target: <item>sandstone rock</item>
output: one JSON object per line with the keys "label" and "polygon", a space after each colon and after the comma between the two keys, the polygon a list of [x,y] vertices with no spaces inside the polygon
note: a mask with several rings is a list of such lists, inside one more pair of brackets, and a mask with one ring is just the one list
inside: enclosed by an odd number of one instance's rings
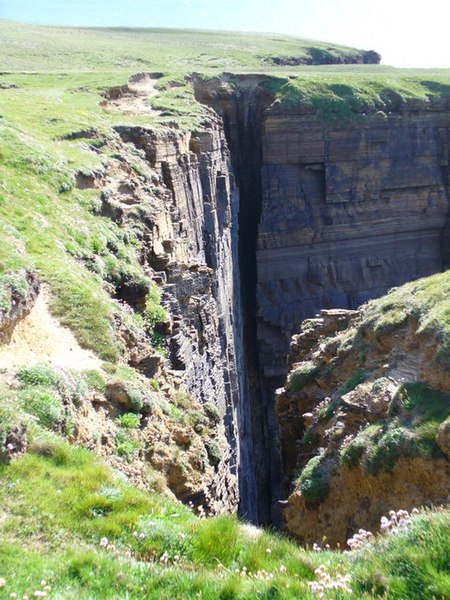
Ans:
{"label": "sandstone rock", "polygon": [[[444,392],[450,390],[449,371],[444,365],[441,369],[432,368],[433,358],[438,352],[439,338],[432,329],[418,336],[415,316],[408,317],[389,339],[380,340],[363,320],[365,307],[361,307],[360,315],[350,317],[349,328],[342,331],[335,325],[329,338],[320,335],[325,323],[314,324],[315,345],[311,336],[294,336],[289,363],[294,364],[299,355],[316,366],[319,372],[315,382],[306,383],[297,394],[282,388],[277,396],[277,414],[280,425],[280,437],[287,505],[284,514],[287,530],[306,544],[319,543],[325,536],[330,544],[344,546],[348,538],[360,528],[377,532],[380,518],[391,510],[410,509],[417,506],[446,503],[450,481],[450,427],[448,419],[440,425],[436,441],[443,455],[429,454],[422,451],[414,424],[416,416],[414,404],[404,405],[400,397],[402,385],[420,382]],[[311,458],[320,456],[326,466],[327,493],[312,503],[293,482]],[[337,348],[332,361],[324,360],[331,342]],[[387,430],[392,437],[389,441],[380,441]],[[350,453],[345,454],[346,450],[355,440],[359,440]],[[365,338],[361,348],[361,332],[364,327]],[[301,328],[309,332],[307,320]]]}
{"label": "sandstone rock", "polygon": [[124,406],[128,406],[129,401],[126,386],[122,381],[115,381],[107,384],[106,392],[106,396],[110,401],[115,402],[119,404]]}

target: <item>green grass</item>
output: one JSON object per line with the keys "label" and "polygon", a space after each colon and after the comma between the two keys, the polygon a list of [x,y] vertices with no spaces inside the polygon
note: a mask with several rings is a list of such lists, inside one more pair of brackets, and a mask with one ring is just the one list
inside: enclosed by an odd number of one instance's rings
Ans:
{"label": "green grass", "polygon": [[[132,70],[138,72],[164,69],[175,73],[181,69],[220,71],[237,68],[268,69],[273,56],[310,58],[312,53],[329,52],[330,56],[357,57],[361,52],[353,48],[277,34],[259,34],[216,31],[164,29],[94,28],[73,28],[37,26],[5,21],[0,21],[0,36],[2,40],[2,51],[1,68],[9,70],[14,69],[27,71],[38,70],[60,70],[63,64],[65,70],[91,71]],[[315,56],[315,62],[321,57]]]}
{"label": "green grass", "polygon": [[23,367],[17,371],[16,378],[24,384],[34,386],[42,385],[43,386],[57,386],[61,381],[61,376],[53,369],[48,365],[42,364],[28,367]]}
{"label": "green grass", "polygon": [[[199,519],[183,506],[157,496],[142,493],[121,480],[85,450],[71,447],[54,436],[35,434],[30,453],[15,460],[8,466],[0,466],[0,497],[3,513],[0,529],[0,576],[6,579],[7,584],[0,594],[33,594],[44,578],[52,587],[52,596],[68,598],[94,598],[117,597],[142,598],[196,598],[200,592],[202,598],[308,598],[307,581],[314,579],[313,569],[325,560],[331,573],[351,572],[354,587],[360,595],[377,584],[389,591],[387,598],[424,597],[431,589],[445,595],[450,581],[445,569],[449,549],[445,542],[450,518],[445,511],[420,515],[407,535],[378,539],[373,547],[345,556],[338,552],[314,553],[303,550],[282,536],[260,531],[256,535],[242,527],[233,516]],[[255,579],[244,574],[264,571],[273,577]],[[417,565],[418,571],[413,577],[403,565]],[[421,596],[411,595],[421,585]]]}
{"label": "green grass", "polygon": [[408,317],[418,322],[417,334],[425,332],[435,336],[438,347],[436,358],[438,362],[442,361],[446,367],[450,362],[450,307],[448,301],[448,296],[450,292],[450,270],[429,277],[420,279],[396,288],[382,298],[370,302],[364,310],[360,329],[372,328],[377,335],[388,333],[402,326]]}
{"label": "green grass", "polygon": [[312,457],[302,470],[295,484],[296,488],[299,489],[305,501],[313,503],[322,500],[327,495],[329,488],[329,477],[323,465],[323,461],[321,456]]}
{"label": "green grass", "polygon": [[[305,57],[312,53],[355,56],[357,51],[284,36],[162,30],[98,30],[40,27],[0,22],[1,54],[0,101],[0,309],[9,308],[11,290],[23,291],[24,268],[35,268],[52,290],[52,311],[73,330],[81,344],[108,361],[104,373],[56,374],[43,365],[21,370],[17,390],[0,385],[0,450],[13,426],[26,426],[30,452],[0,467],[0,576],[8,582],[0,597],[32,595],[44,578],[51,584],[54,598],[231,598],[308,598],[307,582],[320,562],[326,561],[332,574],[351,571],[356,597],[369,597],[375,587],[390,598],[449,597],[448,547],[443,543],[450,524],[447,512],[425,514],[406,537],[378,541],[372,550],[351,557],[331,552],[320,555],[303,550],[284,537],[267,532],[249,533],[234,516],[199,519],[180,504],[138,491],[81,448],[72,448],[47,429],[70,434],[71,403],[77,404],[90,389],[106,393],[108,384],[117,379],[125,384],[133,412],[160,410],[176,423],[192,422],[201,435],[219,420],[214,406],[204,405],[205,417],[184,399],[158,403],[133,369],[115,363],[124,351],[114,327],[115,317],[128,318],[111,298],[121,285],[136,285],[147,297],[147,308],[132,323],[143,331],[146,317],[154,330],[166,319],[158,288],[151,287],[137,260],[142,242],[139,227],[120,226],[100,215],[99,191],[76,189],[76,172],[103,171],[106,160],[114,160],[114,125],[144,125],[163,131],[175,119],[181,129],[196,130],[205,114],[183,77],[196,69],[206,77],[229,69],[235,72],[264,71],[276,76],[265,84],[274,95],[276,109],[296,111],[300,105],[315,110],[324,122],[360,118],[363,112],[390,111],[412,98],[425,101],[449,97],[449,71],[410,71],[371,66],[271,67],[276,57]],[[419,321],[419,331],[432,330],[438,339],[441,359],[450,357],[449,274],[442,274],[396,290],[388,298],[369,305],[362,322],[373,324],[379,336],[403,324],[410,314]],[[424,403],[410,389],[401,422],[374,435],[364,432],[377,469],[394,459],[408,426],[412,426],[419,451],[433,453],[439,400]],[[106,88],[124,84],[133,72],[160,71],[159,94],[149,101],[163,116],[130,116],[98,106]],[[307,501],[316,502],[328,492],[328,478],[318,456],[303,471],[299,484]],[[140,449],[136,428],[137,414],[122,415],[115,451],[130,461]],[[138,153],[130,158],[130,166],[140,178],[150,176]],[[299,389],[316,375],[311,365],[299,374],[292,388]],[[220,461],[220,449],[212,443],[205,444],[211,463]],[[274,576],[257,579],[244,574],[261,570]],[[74,138],[74,132],[94,132],[95,138]],[[104,536],[116,550],[99,546]],[[360,461],[359,449],[348,463]],[[152,200],[145,210],[157,210]]]}
{"label": "green grass", "polygon": [[[229,598],[233,599],[270,598],[309,598],[307,582],[314,579],[314,568],[324,562],[331,575],[350,573],[356,597],[370,597],[375,588],[387,598],[412,598],[447,597],[450,586],[448,571],[448,532],[450,520],[448,511],[426,512],[416,517],[409,531],[400,535],[379,537],[365,549],[346,555],[331,551],[317,553],[302,549],[285,537],[265,531],[246,528],[233,516],[200,519],[184,506],[154,494],[145,494],[132,487],[103,465],[86,450],[71,447],[53,435],[34,432],[30,452],[0,468],[2,519],[0,523],[0,576],[6,580],[6,587],[0,590],[0,598],[7,598],[12,591],[20,596],[39,590],[43,579],[52,587],[51,597],[95,599],[116,597],[141,598]],[[247,573],[260,573],[259,579]]]}
{"label": "green grass", "polygon": [[116,423],[120,426],[127,429],[135,429],[139,428],[140,424],[140,416],[133,413],[126,413],[116,418]]}
{"label": "green grass", "polygon": [[450,414],[450,404],[448,394],[433,390],[421,383],[403,385],[389,407],[389,420],[384,419],[361,429],[354,438],[340,449],[339,458],[341,465],[351,470],[360,464],[366,473],[375,475],[381,472],[392,472],[397,460],[402,457],[412,457],[421,455],[425,457],[444,458],[437,442],[439,425],[446,420]]}
{"label": "green grass", "polygon": [[419,600],[426,600],[430,598],[442,599],[450,597],[450,573],[448,567],[450,557],[448,541],[448,535],[450,528],[450,519],[448,511],[426,512],[416,518],[410,531],[396,536],[389,536],[379,539],[367,550],[355,555],[352,568],[353,578],[352,587],[357,590],[358,597],[384,597],[395,599],[413,598]]}
{"label": "green grass", "polygon": [[437,390],[432,389],[422,382],[401,384],[397,397],[394,401],[400,402],[401,406],[407,413],[414,415],[414,423],[416,426],[429,421],[440,422],[444,421],[450,414],[450,394]]}
{"label": "green grass", "polygon": [[[1,575],[9,581],[14,573],[14,590],[23,592],[37,586],[42,578],[50,580],[54,592],[73,598],[81,591],[81,597],[111,597],[116,593],[129,594],[133,597],[142,597],[142,586],[145,586],[145,597],[196,597],[198,590],[211,599],[228,587],[236,588],[236,597],[249,597],[257,591],[285,586],[286,576],[275,572],[275,582],[240,582],[240,577],[234,574],[234,569],[257,562],[269,571],[275,568],[285,558],[303,578],[311,573],[298,558],[302,553],[295,545],[275,536],[266,536],[275,557],[269,556],[256,540],[248,539],[242,534],[237,520],[233,517],[200,520],[184,507],[157,496],[146,495],[123,483],[85,451],[73,448],[53,437],[34,440],[31,453],[0,469],[2,483],[1,500],[6,519],[2,520],[0,553]],[[102,549],[99,543],[104,536],[115,545],[117,555]],[[293,579],[293,594],[305,587],[305,582]],[[158,559],[166,552],[170,557],[167,567]],[[151,569],[143,569],[140,560],[155,564]],[[133,558],[126,560],[124,555],[130,548]],[[143,539],[133,536],[134,530],[143,534]],[[16,560],[18,551],[23,556],[22,562]],[[164,593],[173,595],[157,596],[166,585]],[[124,575],[123,579],[117,577],[120,570]],[[45,546],[45,554],[38,551]]]}
{"label": "green grass", "polygon": [[73,330],[82,345],[92,349],[105,360],[116,360],[122,351],[113,327],[114,315],[119,309],[111,301],[105,282],[115,287],[126,281],[138,282],[145,280],[136,254],[139,243],[139,232],[127,227],[121,228],[115,223],[97,213],[98,190],[77,190],[74,185],[74,173],[79,170],[101,169],[106,156],[97,156],[85,143],[61,139],[72,131],[93,125],[106,132],[112,125],[107,115],[102,117],[98,104],[98,92],[74,92],[83,81],[87,86],[92,79],[43,76],[20,76],[19,88],[5,91],[0,100],[0,109],[4,118],[0,125],[1,154],[0,173],[0,213],[2,234],[0,238],[0,268],[11,277],[25,267],[35,268],[52,289],[52,311]]}
{"label": "green grass", "polygon": [[403,70],[386,77],[382,70],[375,78],[372,70],[355,72],[350,77],[346,72],[342,77],[337,70],[327,76],[319,72],[305,76],[300,75],[287,81],[281,79],[271,81],[265,85],[275,93],[274,109],[282,111],[289,111],[305,107],[315,112],[322,121],[329,123],[355,119],[380,111],[386,114],[406,106],[410,100],[419,100],[427,104],[431,101],[450,98],[450,86],[448,74],[432,75],[428,78],[409,75]]}
{"label": "green grass", "polygon": [[130,462],[132,459],[140,449],[141,445],[138,440],[133,437],[128,431],[124,430],[119,430],[116,434],[115,440],[116,446],[116,455],[126,458]]}
{"label": "green grass", "polygon": [[314,379],[318,372],[318,368],[313,362],[309,361],[304,362],[299,364],[289,375],[287,386],[290,391],[294,393],[300,391],[306,384],[311,383]]}

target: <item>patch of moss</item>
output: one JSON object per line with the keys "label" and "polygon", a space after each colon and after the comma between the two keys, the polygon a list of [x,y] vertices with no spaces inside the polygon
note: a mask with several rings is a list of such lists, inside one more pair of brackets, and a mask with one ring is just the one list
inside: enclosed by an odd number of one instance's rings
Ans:
{"label": "patch of moss", "polygon": [[369,372],[364,370],[359,370],[351,375],[351,377],[347,379],[344,383],[339,389],[339,393],[341,396],[346,394],[353,390],[367,379],[369,375]]}
{"label": "patch of moss", "polygon": [[301,493],[305,500],[305,501],[313,503],[324,499],[328,492],[329,486],[329,476],[323,466],[323,460],[322,456],[315,456],[309,461],[302,471],[296,482],[296,487]]}
{"label": "patch of moss", "polygon": [[293,393],[297,392],[301,389],[307,384],[313,381],[318,372],[318,368],[313,362],[309,361],[304,362],[299,364],[289,375],[287,384],[287,388]]}
{"label": "patch of moss", "polygon": [[375,475],[381,471],[386,472],[391,472],[396,462],[400,456],[414,456],[417,452],[417,447],[413,433],[409,429],[394,422],[384,426],[376,436],[370,438],[370,442],[365,451],[363,459],[363,464],[367,473]]}
{"label": "patch of moss", "polygon": [[450,394],[448,393],[433,389],[422,382],[415,382],[413,383],[406,383],[401,385],[393,402],[399,402],[402,408],[413,416],[415,426],[430,421],[443,422],[450,414]]}
{"label": "patch of moss", "polygon": [[205,447],[208,457],[209,462],[214,466],[216,466],[221,462],[222,458],[222,453],[218,444],[215,440],[211,439],[205,441]]}

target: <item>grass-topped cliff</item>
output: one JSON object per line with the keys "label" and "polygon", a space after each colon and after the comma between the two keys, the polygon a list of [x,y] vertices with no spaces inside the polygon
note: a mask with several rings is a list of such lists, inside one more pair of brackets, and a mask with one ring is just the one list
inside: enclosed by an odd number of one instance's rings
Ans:
{"label": "grass-topped cliff", "polygon": [[[203,503],[214,513],[211,485],[230,449],[217,405],[188,393],[174,345],[183,317],[193,338],[199,326],[198,355],[209,355],[203,332],[212,327],[212,305],[195,304],[206,289],[210,294],[217,288],[213,268],[199,263],[185,231],[200,216],[191,213],[187,224],[177,221],[175,169],[199,164],[202,152],[228,156],[218,142],[217,148],[206,149],[218,120],[209,109],[195,101],[190,73],[206,79],[222,71],[265,73],[260,77],[276,111],[316,111],[331,126],[335,120],[401,111],[409,102],[417,107],[448,106],[449,71],[401,71],[363,62],[377,62],[377,55],[348,48],[277,35],[179,31],[48,28],[0,21],[0,598],[309,598],[316,587],[330,597],[444,598],[450,595],[447,538],[450,522],[446,510],[424,511],[413,517],[410,527],[377,538],[349,554],[325,548],[305,549],[282,536],[243,524],[235,516],[203,516]],[[444,461],[439,433],[448,416],[448,277],[444,274],[401,288],[365,309],[363,319],[330,342],[338,340],[336,370],[342,357],[363,362],[334,372],[334,363],[309,355],[291,378],[290,403],[320,376],[329,385],[331,400],[313,412],[311,427],[304,431],[309,463],[300,474],[299,487],[327,494],[329,485],[313,449],[325,423],[340,429],[333,420],[344,396],[373,389],[376,398],[390,387],[385,373],[373,374],[392,358],[370,364],[371,343],[377,352],[412,332],[427,344],[426,374],[411,386],[407,381],[391,401],[393,419],[352,432],[353,438],[333,458],[350,470],[376,468],[385,446],[394,463],[405,439],[417,457]],[[241,93],[229,74],[224,85],[228,93]],[[174,246],[189,248],[172,259]],[[178,284],[180,304],[169,293]]]}

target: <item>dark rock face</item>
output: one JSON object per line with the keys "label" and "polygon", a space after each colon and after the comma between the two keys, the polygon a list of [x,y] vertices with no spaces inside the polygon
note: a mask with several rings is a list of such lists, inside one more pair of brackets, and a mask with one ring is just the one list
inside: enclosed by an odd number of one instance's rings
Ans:
{"label": "dark rock face", "polygon": [[153,193],[160,201],[146,224],[145,254],[142,258],[154,280],[162,284],[163,303],[171,317],[166,331],[169,342],[169,359],[174,375],[184,382],[189,392],[202,404],[209,402],[216,406],[220,417],[222,455],[215,465],[215,475],[208,483],[206,501],[208,508],[219,512],[236,508],[238,500],[239,439],[237,414],[243,374],[238,367],[243,362],[241,310],[237,256],[239,194],[234,181],[228,149],[221,122],[217,115],[212,114],[203,129],[192,134],[175,130],[162,133],[139,127],[118,127],[117,131],[124,142],[131,143],[143,152],[154,173]]}
{"label": "dark rock face", "polygon": [[258,276],[257,300],[258,306],[258,333],[261,363],[267,378],[285,375],[289,340],[301,321],[327,307],[353,308],[370,298],[383,294],[391,287],[441,270],[444,265],[443,238],[449,211],[448,157],[450,133],[448,112],[436,110],[416,110],[406,107],[395,114],[368,117],[360,123],[327,128],[313,115],[285,115],[267,114],[264,125],[262,181],[263,197],[262,215],[259,227],[257,256]]}
{"label": "dark rock face", "polygon": [[262,158],[262,139],[264,112],[272,101],[272,97],[258,84],[267,78],[260,75],[237,75],[205,82],[194,79],[197,100],[210,106],[222,116],[239,190],[239,226],[238,263],[242,300],[242,322],[243,360],[238,366],[242,379],[241,394],[239,406],[240,462],[240,513],[246,518],[258,523],[275,524],[278,518],[271,501],[272,496],[278,496],[279,474],[277,425],[273,413],[273,391],[266,387],[261,376],[260,357],[257,339],[256,304],[257,271],[256,248],[261,212],[262,184],[261,176]]}

